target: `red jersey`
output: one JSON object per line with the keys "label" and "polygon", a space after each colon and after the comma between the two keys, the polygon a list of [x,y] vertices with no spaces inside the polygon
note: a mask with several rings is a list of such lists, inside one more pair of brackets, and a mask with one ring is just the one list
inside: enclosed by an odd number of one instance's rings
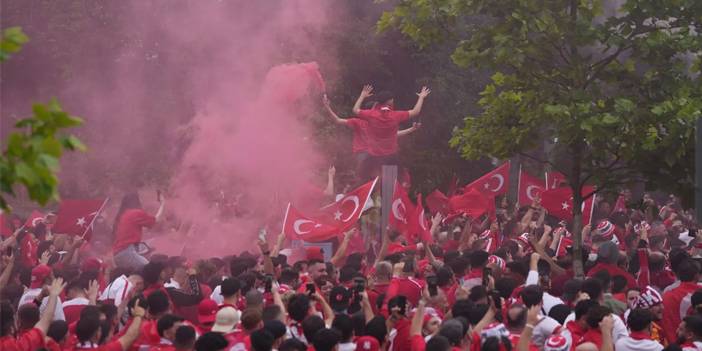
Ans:
{"label": "red jersey", "polygon": [[0,350],[7,351],[33,351],[38,349],[44,347],[44,335],[38,328],[34,328],[26,332],[16,338],[11,335],[0,337]]}
{"label": "red jersey", "polygon": [[369,301],[373,310],[374,314],[378,314],[377,301],[379,296],[386,294],[390,283],[375,283],[373,288],[368,291],[368,295]]}
{"label": "red jersey", "polygon": [[592,277],[598,272],[602,270],[607,270],[611,277],[619,275],[625,277],[627,281],[627,288],[635,288],[639,286],[635,278],[629,273],[624,270],[618,266],[606,263],[599,262],[592,268],[588,271],[587,277]]}
{"label": "red jersey", "polygon": [[240,330],[235,330],[232,332],[224,335],[229,344],[226,349],[228,351],[242,351],[251,350],[251,343],[249,335]]}
{"label": "red jersey", "polygon": [[675,341],[677,336],[676,330],[682,319],[692,311],[691,300],[691,295],[698,289],[702,288],[702,286],[695,282],[681,282],[679,286],[663,294],[663,309],[662,326],[666,339],[670,342]]}
{"label": "red jersey", "polygon": [[425,351],[426,347],[426,343],[423,336],[421,335],[413,335],[411,338],[410,342],[411,344],[410,351]]}
{"label": "red jersey", "polygon": [[386,156],[396,154],[398,149],[397,138],[398,128],[399,124],[409,119],[409,111],[396,111],[388,109],[384,107],[379,107],[368,110],[361,110],[358,114],[358,118],[368,121],[368,138],[367,142],[369,155],[378,156]]}
{"label": "red jersey", "polygon": [[25,235],[20,246],[21,258],[21,263],[27,267],[33,267],[38,265],[38,261],[37,250],[38,246],[36,242],[32,239],[30,235]]}
{"label": "red jersey", "polygon": [[156,222],[156,218],[153,216],[140,209],[130,209],[122,213],[118,222],[115,237],[115,241],[113,245],[113,252],[116,253],[121,251],[130,245],[138,243],[142,241],[142,230],[144,227],[149,228],[153,227]]}
{"label": "red jersey", "polygon": [[85,306],[89,305],[89,299],[80,297],[65,301],[62,305],[66,323],[71,324],[78,321],[80,319],[80,315],[82,311]]}
{"label": "red jersey", "polygon": [[408,302],[415,306],[417,305],[422,293],[423,285],[421,282],[413,278],[400,277],[398,278],[393,278],[388,287],[385,300],[386,303],[395,296],[400,295],[407,297]]}
{"label": "red jersey", "polygon": [[352,149],[352,153],[366,152],[368,148],[367,142],[368,136],[368,122],[364,120],[357,118],[350,118],[345,120],[347,126],[353,130]]}
{"label": "red jersey", "polygon": [[397,331],[396,335],[392,341],[392,346],[391,351],[403,351],[411,349],[411,341],[409,333],[410,329],[411,322],[408,318],[404,318],[396,322],[395,327]]}
{"label": "red jersey", "polygon": [[81,343],[77,344],[73,351],[87,350],[108,351],[122,351],[122,345],[118,340],[114,340],[104,345],[97,345],[89,342],[85,343]]}

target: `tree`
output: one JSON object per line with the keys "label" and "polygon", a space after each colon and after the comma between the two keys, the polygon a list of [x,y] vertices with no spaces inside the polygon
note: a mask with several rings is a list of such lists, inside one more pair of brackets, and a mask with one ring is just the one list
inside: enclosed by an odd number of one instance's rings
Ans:
{"label": "tree", "polygon": [[[694,122],[701,115],[702,99],[699,78],[702,23],[702,3],[695,0],[633,0],[619,1],[620,6],[601,0],[580,1],[576,0],[478,0],[468,1],[446,0],[403,0],[391,11],[384,13],[379,22],[379,29],[397,28],[424,48],[441,41],[457,41],[452,60],[461,67],[476,67],[493,71],[492,81],[485,86],[479,101],[482,112],[465,118],[463,127],[455,129],[451,142],[467,159],[488,155],[504,158],[519,154],[546,163],[567,175],[573,194],[574,267],[577,275],[582,276],[581,203],[592,194],[580,194],[587,183],[598,184],[598,191],[641,180],[651,171],[650,160],[659,160],[659,169],[672,168],[681,161],[694,137]],[[553,162],[530,154],[545,138],[556,141],[555,150],[562,162]]]}
{"label": "tree", "polygon": [[[85,150],[84,145],[74,135],[64,135],[60,132],[64,129],[81,125],[82,120],[63,111],[57,100],[52,100],[47,104],[33,104],[33,116],[22,119],[15,123],[15,127],[22,130],[8,134],[6,148],[0,156],[0,209],[5,210],[10,209],[6,196],[15,196],[16,186],[20,184],[24,186],[30,199],[44,205],[50,200],[58,200],[58,180],[55,173],[59,171],[59,159],[65,150]],[[0,62],[5,61],[10,55],[19,51],[28,38],[18,26],[4,30],[0,43]]]}

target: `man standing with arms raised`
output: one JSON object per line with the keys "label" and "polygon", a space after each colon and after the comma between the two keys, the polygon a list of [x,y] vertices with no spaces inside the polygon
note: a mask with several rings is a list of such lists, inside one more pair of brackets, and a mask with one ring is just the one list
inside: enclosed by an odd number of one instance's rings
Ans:
{"label": "man standing with arms raised", "polygon": [[418,94],[417,102],[414,107],[408,111],[394,111],[394,97],[392,93],[384,91],[377,94],[375,99],[378,103],[374,105],[372,109],[362,110],[361,106],[366,98],[373,96],[373,87],[367,84],[363,89],[353,108],[353,113],[359,118],[368,121],[367,137],[368,135],[367,148],[370,155],[369,162],[371,174],[367,174],[361,175],[363,181],[372,178],[381,165],[396,165],[398,161],[397,153],[398,151],[397,136],[399,124],[419,115],[423,105],[424,99],[430,94],[430,90],[424,86]]}

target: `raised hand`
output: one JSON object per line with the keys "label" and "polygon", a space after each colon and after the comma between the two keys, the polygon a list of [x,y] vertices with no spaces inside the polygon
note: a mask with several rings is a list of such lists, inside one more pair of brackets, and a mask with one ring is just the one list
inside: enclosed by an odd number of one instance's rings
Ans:
{"label": "raised hand", "polygon": [[51,296],[59,296],[65,287],[66,285],[64,282],[63,278],[58,278],[54,279],[51,284],[48,288],[48,294]]}
{"label": "raised hand", "polygon": [[373,96],[373,87],[370,85],[365,85],[362,90],[360,96],[363,98],[367,98],[371,96]]}
{"label": "raised hand", "polygon": [[97,280],[91,280],[89,283],[87,294],[90,301],[96,301],[98,293],[99,287]]}
{"label": "raised hand", "polygon": [[334,167],[333,165],[329,168],[328,172],[328,176],[330,177],[334,177],[336,173],[335,165]]}
{"label": "raised hand", "polygon": [[139,317],[144,317],[146,313],[146,310],[142,307],[139,305],[140,301],[138,298],[135,302],[134,306],[132,309],[131,313],[134,318]]}
{"label": "raised hand", "polygon": [[44,265],[48,264],[51,254],[49,251],[50,250],[47,250],[43,252],[39,260],[39,263]]}
{"label": "raised hand", "polygon": [[426,98],[431,92],[432,91],[425,86],[423,86],[421,90],[416,94],[420,97],[418,98]]}
{"label": "raised hand", "polygon": [[412,125],[411,129],[415,131],[421,128],[422,124],[421,122],[414,122]]}

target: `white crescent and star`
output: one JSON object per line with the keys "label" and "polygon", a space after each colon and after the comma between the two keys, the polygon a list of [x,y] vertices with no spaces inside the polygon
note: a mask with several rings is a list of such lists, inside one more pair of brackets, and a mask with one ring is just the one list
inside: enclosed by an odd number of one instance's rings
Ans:
{"label": "white crescent and star", "polygon": [[535,199],[535,195],[532,194],[532,191],[536,189],[536,190],[540,190],[541,188],[538,186],[533,185],[529,185],[526,189],[526,193],[527,197],[531,200],[533,200]]}
{"label": "white crescent and star", "polygon": [[310,223],[314,223],[313,221],[302,219],[297,219],[293,224],[293,230],[299,235],[303,235],[308,233],[311,231],[302,231],[300,227],[305,224]]}
{"label": "white crescent and star", "polygon": [[398,220],[406,224],[407,220],[405,215],[406,211],[406,207],[402,200],[398,198],[392,204],[392,208],[393,216]]}
{"label": "white crescent and star", "polygon": [[501,190],[504,184],[504,177],[500,174],[493,174],[489,179],[495,178],[498,180],[498,184],[495,188],[491,189],[489,188],[490,183],[489,181],[485,183],[484,188],[485,186],[485,189],[493,192],[497,192]]}
{"label": "white crescent and star", "polygon": [[86,222],[85,217],[81,217],[77,219],[76,225],[81,226],[81,227],[86,225]]}
{"label": "white crescent and star", "polygon": [[425,232],[427,230],[425,218],[425,212],[423,208],[420,212],[418,220],[421,227]]}
{"label": "white crescent and star", "polygon": [[354,204],[354,208],[352,212],[345,218],[341,218],[342,223],[343,222],[347,222],[355,215],[358,210],[360,203],[358,196],[354,195],[353,196],[349,196],[344,198],[340,203],[339,205],[340,209],[347,201],[352,201]]}

